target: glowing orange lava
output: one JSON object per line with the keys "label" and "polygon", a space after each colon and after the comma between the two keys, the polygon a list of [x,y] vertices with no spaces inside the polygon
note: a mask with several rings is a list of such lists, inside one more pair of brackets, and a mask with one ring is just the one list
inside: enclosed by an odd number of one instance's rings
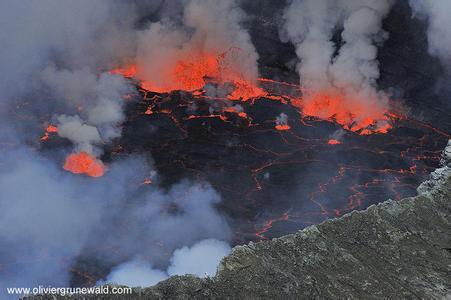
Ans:
{"label": "glowing orange lava", "polygon": [[168,66],[172,70],[165,70],[168,76],[162,84],[143,76],[144,72],[141,70],[139,65],[133,64],[123,68],[117,68],[110,71],[111,74],[119,74],[129,78],[135,78],[140,80],[140,85],[143,89],[160,93],[165,93],[177,90],[189,91],[193,91],[201,89],[209,82],[222,85],[226,84],[230,84],[234,87],[227,97],[230,100],[246,100],[266,95],[267,93],[255,83],[246,80],[238,70],[234,70],[232,66],[238,64],[235,62],[230,65],[230,61],[234,56],[228,52],[237,49],[233,47],[227,51],[218,55],[216,54],[195,52],[189,53],[182,57],[172,66]]}
{"label": "glowing orange lava", "polygon": [[[208,83],[223,85],[231,84],[231,90],[227,96],[229,100],[246,100],[264,97],[286,103],[284,97],[272,95],[254,83],[247,80],[233,66],[237,64],[233,59],[234,55],[228,53],[234,51],[234,47],[219,55],[215,54],[191,52],[186,54],[171,66],[172,70],[165,72],[170,74],[169,79],[160,84],[142,77],[140,67],[134,64],[127,67],[111,70],[112,74],[121,74],[125,77],[132,77],[140,80],[140,84],[143,89],[160,93],[166,93],[176,90],[191,91],[195,97],[200,96],[204,93],[203,87]],[[392,128],[389,111],[378,103],[377,99],[360,99],[356,96],[345,96],[343,91],[336,89],[332,89],[321,91],[309,91],[292,84],[261,78],[257,80],[266,83],[274,83],[286,85],[303,91],[303,98],[296,98],[285,95],[292,105],[298,107],[305,116],[310,116],[325,120],[333,121],[341,125],[344,129],[352,131],[362,135],[367,135],[377,133],[386,133]],[[276,130],[290,130],[289,125],[278,125]],[[242,118],[246,118],[245,112],[238,112]],[[147,110],[145,114],[152,114],[151,110]]]}
{"label": "glowing orange lava", "polygon": [[335,139],[330,139],[328,142],[328,144],[333,145],[341,144],[341,142]]}
{"label": "glowing orange lava", "polygon": [[46,128],[46,132],[53,133],[54,133],[58,132],[58,128],[56,126],[52,125],[48,125],[47,130]]}
{"label": "glowing orange lava", "polygon": [[116,74],[121,75],[127,78],[131,78],[135,76],[136,74],[137,69],[136,65],[133,64],[125,68],[118,68],[114,69],[109,72],[111,74]]}
{"label": "glowing orange lava", "polygon": [[145,178],[142,183],[143,185],[147,185],[152,184],[152,180],[149,178]]}
{"label": "glowing orange lava", "polygon": [[93,156],[84,151],[77,153],[73,153],[68,156],[65,161],[63,168],[66,170],[71,172],[75,174],[85,174],[92,177],[99,177],[104,175],[105,171],[105,167],[102,162],[98,160]]}
{"label": "glowing orange lava", "polygon": [[263,89],[244,80],[237,79],[232,81],[235,87],[234,91],[227,97],[231,100],[247,100],[252,98],[256,98],[265,96],[267,94]]}
{"label": "glowing orange lava", "polygon": [[145,110],[144,114],[149,115],[153,114],[152,108],[150,107],[148,107],[146,111]]}
{"label": "glowing orange lava", "polygon": [[280,131],[285,131],[290,129],[291,127],[288,125],[276,125],[275,128]]}
{"label": "glowing orange lava", "polygon": [[247,118],[247,113],[244,112],[239,110],[239,109],[233,106],[231,107],[227,107],[223,109],[223,112],[227,112],[236,114],[240,117],[243,118]]}
{"label": "glowing orange lava", "polygon": [[334,121],[343,126],[343,128],[360,134],[365,135],[376,133],[387,133],[392,126],[389,122],[389,115],[387,110],[368,103],[368,101],[357,99],[349,99],[339,92],[333,91],[323,91],[325,92],[308,93],[302,101],[293,104],[302,108],[304,115],[317,117],[321,119]]}
{"label": "glowing orange lava", "polygon": [[58,132],[58,128],[56,126],[52,125],[48,125],[44,134],[40,139],[42,141],[47,141],[50,137],[50,133],[56,133]]}

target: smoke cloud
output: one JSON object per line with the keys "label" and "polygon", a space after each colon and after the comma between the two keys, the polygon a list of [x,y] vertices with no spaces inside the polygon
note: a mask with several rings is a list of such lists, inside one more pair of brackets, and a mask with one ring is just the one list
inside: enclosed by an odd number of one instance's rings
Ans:
{"label": "smoke cloud", "polygon": [[230,253],[231,249],[227,243],[213,239],[207,239],[209,240],[204,240],[197,243],[190,248],[184,247],[175,251],[171,260],[171,264],[168,268],[167,272],[170,276],[174,275],[193,274],[201,277],[215,275],[217,267],[221,259]]}
{"label": "smoke cloud", "polygon": [[258,71],[257,62],[258,56],[247,31],[243,29],[241,25],[245,16],[237,1],[232,0],[220,1],[196,0],[189,0],[185,4],[181,21],[168,18],[151,24],[147,29],[139,33],[136,59],[137,67],[137,77],[144,82],[145,86],[157,91],[166,91],[178,89],[190,90],[203,87],[205,75],[213,77],[220,76],[222,81],[226,82],[237,79],[256,82]]}
{"label": "smoke cloud", "polygon": [[[173,264],[176,271],[183,265],[183,258],[191,259],[199,250],[197,246],[188,251],[185,247],[174,254],[175,262],[169,260],[167,254],[186,245],[192,245],[197,241],[214,237],[228,241],[230,237],[230,228],[214,207],[220,200],[218,194],[206,184],[183,182],[176,185],[167,191],[152,186],[142,190],[140,183],[152,167],[139,158],[132,158],[112,164],[108,173],[94,181],[85,177],[76,177],[64,171],[54,162],[23,149],[18,153],[8,153],[2,159],[2,171],[0,175],[0,186],[2,193],[0,200],[0,238],[2,239],[0,285],[2,289],[9,286],[32,286],[42,284],[47,284],[67,286],[70,273],[67,271],[84,249],[96,250],[90,255],[101,263],[116,264],[135,256],[146,257],[157,266]],[[226,243],[201,245],[213,255],[211,247],[226,246]],[[115,253],[121,253],[118,257],[95,249],[115,249]],[[132,194],[133,202],[129,201]]]}
{"label": "smoke cloud", "polygon": [[276,122],[275,120],[276,125],[283,126],[289,125],[288,124],[288,115],[284,113],[281,113],[280,115],[276,117]]}
{"label": "smoke cloud", "polygon": [[120,123],[124,120],[123,107],[125,103],[123,96],[133,90],[122,76],[105,73],[98,75],[93,73],[86,68],[79,70],[57,70],[52,66],[46,68],[41,74],[42,83],[44,87],[53,98],[72,109],[76,108],[78,114],[70,117],[64,115],[57,117],[58,125],[59,129],[58,134],[62,137],[68,138],[76,145],[78,149],[93,154],[93,144],[106,143],[112,139],[120,136],[121,132]]}
{"label": "smoke cloud", "polygon": [[[377,90],[376,82],[379,77],[379,69],[377,59],[377,46],[387,38],[387,33],[382,30],[382,21],[389,11],[393,2],[389,0],[375,1],[315,0],[293,0],[286,9],[284,15],[285,24],[281,31],[282,40],[289,40],[295,44],[297,56],[300,60],[298,67],[299,74],[304,95],[304,113],[327,119],[333,117],[347,129],[355,131],[365,129],[371,122],[376,131],[385,130],[387,124],[383,117],[388,105],[388,98],[386,94]],[[334,34],[341,29],[341,40],[340,45],[333,41]]]}
{"label": "smoke cloud", "polygon": [[415,14],[421,17],[427,17],[428,23],[428,36],[429,52],[433,55],[438,56],[447,67],[451,67],[451,21],[449,17],[449,13],[451,10],[451,2],[446,0],[410,0],[410,4]]}
{"label": "smoke cloud", "polygon": [[230,253],[231,249],[229,245],[225,242],[213,239],[206,239],[195,244],[190,248],[186,246],[182,248],[175,250],[171,259],[168,269],[164,272],[160,270],[153,269],[149,263],[139,259],[135,259],[115,267],[104,282],[101,281],[97,284],[110,283],[121,284],[134,287],[139,286],[148,286],[153,285],[165,279],[169,276],[191,274],[199,277],[214,276],[221,259]]}
{"label": "smoke cloud", "polygon": [[106,283],[112,283],[129,286],[130,287],[145,287],[157,284],[159,282],[167,278],[167,274],[162,271],[153,269],[146,261],[136,259],[120,265],[113,269],[113,270],[106,280],[98,282],[99,286]]}

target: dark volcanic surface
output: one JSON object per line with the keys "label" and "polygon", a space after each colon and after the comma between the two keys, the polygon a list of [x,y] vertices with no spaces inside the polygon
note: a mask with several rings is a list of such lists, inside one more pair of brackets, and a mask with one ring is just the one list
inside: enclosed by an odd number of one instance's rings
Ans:
{"label": "dark volcanic surface", "polygon": [[[217,274],[213,277],[201,278],[192,275],[174,276],[151,287],[134,288],[131,295],[108,295],[84,296],[83,299],[207,299],[215,298],[302,299],[393,299],[403,298],[412,299],[443,299],[448,296],[451,288],[449,277],[450,243],[449,239],[451,183],[451,139],[440,160],[440,167],[431,174],[430,178],[419,186],[417,196],[396,201],[391,200],[374,205],[363,211],[354,211],[339,218],[328,220],[318,225],[314,225],[292,234],[266,241],[235,247],[230,255],[226,256],[219,265]],[[56,299],[53,295],[30,297],[37,300]],[[68,299],[82,299],[78,295]]]}

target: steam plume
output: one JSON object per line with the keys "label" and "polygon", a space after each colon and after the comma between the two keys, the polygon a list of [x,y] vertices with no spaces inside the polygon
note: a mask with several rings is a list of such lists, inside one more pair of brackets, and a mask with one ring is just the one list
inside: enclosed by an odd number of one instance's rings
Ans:
{"label": "steam plume", "polygon": [[[107,277],[106,282],[113,283],[122,284],[130,286],[148,286],[153,285],[165,279],[169,276],[176,275],[192,274],[199,277],[210,276],[214,276],[218,265],[221,259],[229,253],[231,249],[227,243],[213,239],[207,239],[194,244],[191,248],[185,247],[175,250],[170,261],[171,263],[165,272],[155,269],[148,263],[139,259],[135,259],[115,267]],[[99,284],[104,284],[102,280]]]}
{"label": "steam plume", "polygon": [[45,87],[55,99],[76,108],[80,111],[77,115],[70,117],[63,115],[57,118],[59,130],[59,135],[68,139],[75,143],[78,149],[89,153],[94,154],[93,145],[108,142],[113,138],[120,136],[121,132],[120,124],[124,118],[123,109],[124,103],[123,96],[132,90],[123,77],[116,75],[111,75],[107,73],[103,73],[98,76],[90,71],[86,68],[79,70],[57,70],[53,67],[47,67],[41,74],[42,82]]}
{"label": "steam plume", "polygon": [[451,9],[451,2],[446,0],[410,0],[411,6],[416,15],[423,16],[427,16],[429,25],[428,28],[428,40],[430,53],[439,57],[442,59],[443,63],[450,67],[451,65],[451,20],[449,16]]}
{"label": "steam plume", "polygon": [[[296,53],[300,60],[298,67],[302,87],[304,88],[304,113],[327,119],[333,117],[346,128],[355,131],[368,132],[367,126],[371,126],[374,131],[386,131],[387,123],[384,117],[388,104],[388,96],[376,90],[376,81],[379,77],[376,43],[380,43],[387,37],[387,33],[382,30],[382,21],[390,9],[393,1],[387,0],[378,1],[302,0],[294,0],[286,9],[284,14],[285,24],[281,34],[282,39],[292,41],[296,47]],[[342,27],[341,38],[342,44],[340,48],[332,41],[334,33]]]}
{"label": "steam plume", "polygon": [[247,31],[243,29],[240,25],[244,18],[244,14],[235,0],[218,1],[198,0],[188,0],[184,8],[181,25],[169,19],[151,24],[148,29],[139,34],[136,60],[137,64],[137,77],[143,81],[145,87],[158,91],[166,91],[178,89],[190,90],[203,87],[205,75],[213,77],[218,76],[225,82],[238,79],[252,82],[256,81],[258,72],[257,63],[258,56]]}

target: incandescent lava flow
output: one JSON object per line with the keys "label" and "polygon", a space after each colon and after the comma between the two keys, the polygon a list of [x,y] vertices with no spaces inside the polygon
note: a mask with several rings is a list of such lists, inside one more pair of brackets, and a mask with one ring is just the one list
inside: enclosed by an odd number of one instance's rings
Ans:
{"label": "incandescent lava flow", "polygon": [[164,83],[157,83],[142,75],[143,71],[141,66],[136,64],[132,64],[126,67],[113,69],[109,73],[122,75],[128,78],[134,78],[140,81],[141,88],[151,91],[161,93],[165,93],[177,90],[189,91],[202,90],[209,81],[222,85],[229,85],[229,91],[226,96],[230,100],[237,100],[241,99],[246,100],[265,95],[264,90],[257,86],[256,82],[253,82],[247,79],[237,70],[233,66],[237,64],[236,57],[236,53],[240,53],[240,49],[236,47],[232,47],[223,53],[217,54],[204,53],[197,51],[188,52],[181,57],[178,57],[173,65],[162,71],[167,79]]}

